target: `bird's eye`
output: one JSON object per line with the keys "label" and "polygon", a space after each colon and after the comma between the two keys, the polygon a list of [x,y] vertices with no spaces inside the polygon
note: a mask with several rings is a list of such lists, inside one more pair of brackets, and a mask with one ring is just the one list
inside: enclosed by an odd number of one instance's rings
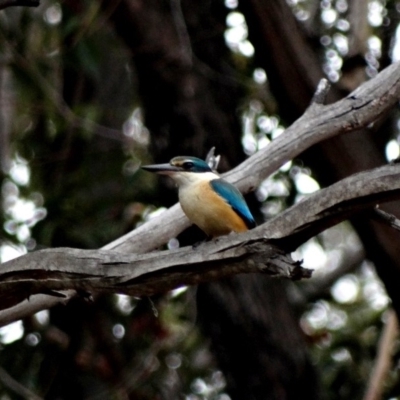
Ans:
{"label": "bird's eye", "polygon": [[183,165],[182,165],[185,170],[189,170],[190,169],[194,166],[193,162],[187,161],[189,162],[184,162]]}

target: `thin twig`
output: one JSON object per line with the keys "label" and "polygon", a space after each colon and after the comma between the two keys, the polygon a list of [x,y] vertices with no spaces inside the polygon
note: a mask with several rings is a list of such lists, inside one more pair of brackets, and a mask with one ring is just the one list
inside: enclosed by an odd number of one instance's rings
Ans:
{"label": "thin twig", "polygon": [[378,345],[378,352],[376,361],[368,383],[366,394],[363,400],[381,400],[384,389],[384,385],[392,363],[392,355],[394,343],[398,335],[398,320],[395,312],[391,309],[389,312],[388,318]]}
{"label": "thin twig", "polygon": [[311,101],[311,104],[324,104],[326,100],[326,98],[331,86],[328,80],[324,78],[322,79],[321,79],[317,87],[317,89]]}
{"label": "thin twig", "polygon": [[8,374],[8,373],[4,368],[0,367],[0,381],[2,385],[16,394],[21,397],[27,400],[42,400],[42,398],[38,396],[30,390],[21,384],[16,380]]}
{"label": "thin twig", "polygon": [[374,210],[374,216],[383,221],[387,223],[393,228],[400,231],[400,221],[397,217],[392,214],[386,212],[377,207]]}
{"label": "thin twig", "polygon": [[59,291],[66,296],[64,297],[58,297],[42,294],[35,295],[10,308],[1,311],[0,323],[0,327],[4,326],[10,323],[34,314],[42,310],[61,304],[67,304],[69,300],[76,296],[77,292],[74,290],[67,290],[65,291]]}

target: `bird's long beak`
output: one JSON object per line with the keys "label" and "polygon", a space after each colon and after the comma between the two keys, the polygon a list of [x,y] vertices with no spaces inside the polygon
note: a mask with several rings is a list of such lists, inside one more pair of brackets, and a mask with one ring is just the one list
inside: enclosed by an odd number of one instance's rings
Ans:
{"label": "bird's long beak", "polygon": [[172,165],[167,163],[163,164],[146,165],[141,167],[143,169],[150,172],[161,174],[165,174],[167,175],[172,173],[181,171],[181,168]]}

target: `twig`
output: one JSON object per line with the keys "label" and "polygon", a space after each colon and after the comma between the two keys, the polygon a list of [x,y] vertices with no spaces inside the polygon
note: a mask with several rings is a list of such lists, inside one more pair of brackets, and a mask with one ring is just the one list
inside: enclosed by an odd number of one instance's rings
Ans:
{"label": "twig", "polygon": [[211,169],[216,172],[218,165],[220,161],[221,156],[219,155],[216,156],[215,153],[215,147],[212,147],[208,153],[205,159],[205,160]]}
{"label": "twig", "polygon": [[322,105],[325,103],[327,95],[331,86],[328,80],[324,78],[322,79],[321,79],[317,87],[317,89],[311,101],[311,104],[318,104]]}
{"label": "twig", "polygon": [[392,214],[386,212],[377,207],[374,210],[374,216],[383,221],[387,223],[393,228],[400,231],[400,221],[397,217]]}
{"label": "twig", "polygon": [[30,390],[21,384],[8,374],[8,373],[4,368],[0,367],[0,381],[4,387],[8,388],[10,390],[19,396],[27,400],[42,400],[42,398],[38,396]]}
{"label": "twig", "polygon": [[388,318],[378,345],[377,359],[369,380],[366,393],[363,400],[381,400],[384,388],[384,384],[392,363],[392,355],[394,343],[398,335],[398,320],[395,312],[391,309],[389,312]]}
{"label": "twig", "polygon": [[61,304],[67,304],[69,300],[76,296],[77,292],[73,290],[60,291],[66,296],[62,298],[43,294],[38,294],[31,297],[12,307],[0,311],[0,327],[6,325],[10,323],[34,314],[44,309],[50,308],[56,305]]}

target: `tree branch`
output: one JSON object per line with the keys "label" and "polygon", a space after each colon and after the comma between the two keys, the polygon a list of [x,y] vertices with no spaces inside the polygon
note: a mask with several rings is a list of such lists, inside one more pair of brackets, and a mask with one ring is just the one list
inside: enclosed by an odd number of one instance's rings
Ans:
{"label": "tree branch", "polygon": [[[388,111],[400,99],[400,62],[391,65],[371,80],[366,82],[344,99],[330,105],[325,106],[315,102],[309,107],[303,116],[296,121],[279,136],[267,146],[250,157],[237,167],[225,174],[224,178],[235,185],[244,193],[254,190],[260,183],[284,164],[315,144],[331,137],[358,129],[373,122]],[[159,247],[167,242],[171,237],[175,237],[190,224],[178,203],[161,215],[107,245],[103,249],[112,249],[123,252],[146,252]]]}
{"label": "tree branch", "polygon": [[377,207],[374,211],[374,215],[376,219],[383,221],[389,225],[393,228],[399,231],[400,229],[400,219],[399,219],[394,215],[382,210],[378,208]]}
{"label": "tree branch", "polygon": [[[160,246],[190,225],[178,204],[130,233],[104,247],[102,251],[91,251],[56,249],[32,253],[3,264],[0,279],[0,296],[2,307],[9,307],[35,293],[66,289],[126,293],[140,296],[167,290],[180,285],[197,283],[242,272],[263,271],[275,275],[298,278],[310,275],[307,271],[283,255],[317,233],[347,218],[354,213],[374,207],[378,203],[400,197],[400,166],[395,164],[355,175],[317,193],[248,233],[226,237],[203,245],[196,249],[189,248],[139,255]],[[310,146],[324,139],[359,128],[373,122],[394,105],[400,97],[400,63],[390,66],[344,99],[328,106],[314,102],[302,117],[265,148],[225,175],[226,179],[235,184],[244,192],[252,191],[269,175],[286,162],[299,154]],[[131,252],[138,253],[133,255],[119,254]],[[0,324],[4,315],[0,311]],[[37,295],[29,303],[35,303]],[[5,311],[12,314],[14,308]],[[20,309],[19,316],[24,315]]]}
{"label": "tree branch", "polygon": [[0,311],[0,327],[34,314],[42,310],[47,309],[59,304],[67,304],[71,299],[77,295],[77,292],[74,290],[68,290],[66,291],[60,291],[63,297],[57,297],[45,294],[38,294],[31,297],[26,296],[25,300],[14,306]]}
{"label": "tree branch", "polygon": [[311,101],[311,105],[315,103],[320,104],[324,104],[331,86],[328,80],[324,78],[322,79],[321,79],[317,87],[317,89]]}
{"label": "tree branch", "polygon": [[31,253],[2,264],[0,275],[0,308],[9,307],[32,294],[58,290],[73,289],[94,292],[102,292],[123,293],[136,296],[144,296],[166,291],[182,285],[188,285],[218,279],[240,273],[263,272],[276,276],[297,279],[311,276],[311,271],[305,269],[284,254],[293,250],[310,237],[358,212],[372,208],[379,202],[400,198],[400,165],[393,164],[354,175],[320,191],[290,208],[273,219],[246,233],[230,235],[201,245],[196,248],[187,247],[174,250],[160,251],[143,254],[127,254],[106,250],[83,250],[63,248],[44,250]]}
{"label": "tree branch", "polygon": [[0,367],[0,382],[2,386],[10,390],[14,393],[26,400],[43,400],[43,399],[24,386],[12,377],[4,368]]}
{"label": "tree branch", "polygon": [[386,379],[389,374],[391,366],[393,362],[393,355],[395,342],[398,336],[398,322],[396,314],[392,309],[390,309],[387,316],[386,323],[382,332],[378,346],[377,358],[369,380],[365,396],[364,396],[363,400],[378,400],[383,398],[384,390],[384,384]]}
{"label": "tree branch", "polygon": [[65,248],[60,248],[37,251],[4,263],[0,275],[0,310],[19,302],[31,294],[41,293],[51,290],[73,289],[94,292],[124,293],[135,296],[146,296],[165,291],[184,285],[189,285],[217,279],[239,273],[264,271],[271,275],[292,278],[310,277],[310,271],[303,269],[275,246],[262,239],[256,242],[226,239],[207,243],[194,249],[188,247],[170,251],[162,251],[143,254],[123,254],[112,251],[98,250],[84,250]]}

